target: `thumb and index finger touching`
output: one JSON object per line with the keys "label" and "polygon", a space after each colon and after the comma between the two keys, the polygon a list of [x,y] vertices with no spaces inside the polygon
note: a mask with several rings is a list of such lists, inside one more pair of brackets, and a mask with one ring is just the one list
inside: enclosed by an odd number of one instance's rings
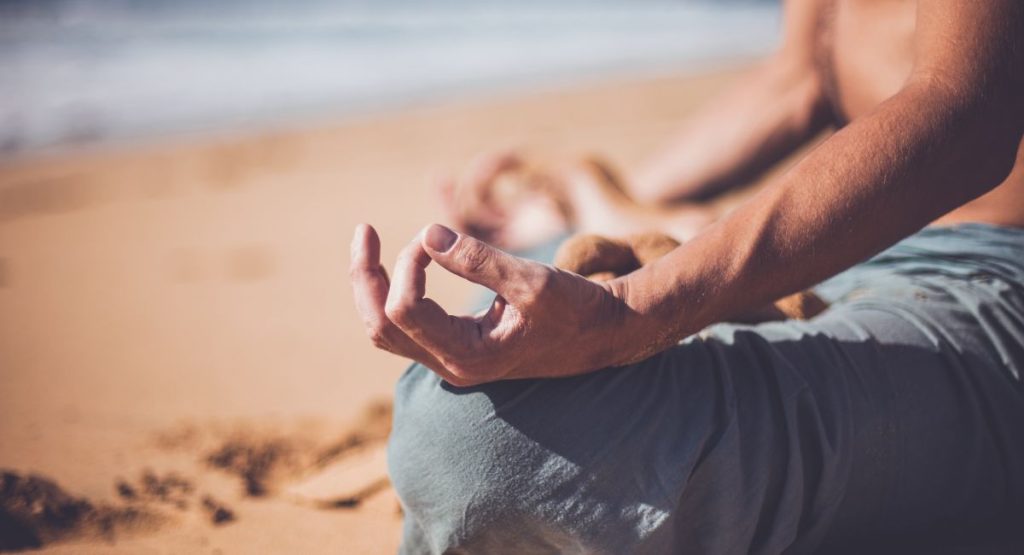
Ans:
{"label": "thumb and index finger touching", "polygon": [[426,269],[433,261],[452,273],[493,290],[514,305],[520,297],[525,275],[531,270],[528,262],[506,253],[472,237],[454,232],[446,227],[435,224],[426,228],[399,253],[393,274],[393,281],[387,298],[385,312],[392,322],[416,342],[448,365],[458,366],[459,361],[475,360],[482,353],[482,345],[500,320],[504,309],[504,300],[498,300],[485,318],[449,315],[441,306],[426,296]]}
{"label": "thumb and index finger touching", "polygon": [[459,234],[443,226],[435,224],[425,229],[400,252],[394,270],[393,284],[387,299],[386,314],[394,323],[412,338],[442,359],[456,359],[475,350],[494,322],[484,322],[475,318],[451,316],[434,301],[426,297],[426,268],[433,261],[454,274],[489,288],[503,296],[512,290],[504,284],[508,277],[520,272],[520,260],[471,237]]}
{"label": "thumb and index finger touching", "polygon": [[536,273],[535,265],[470,236],[457,233],[442,225],[434,224],[423,230],[421,242],[426,255],[450,272],[467,280],[483,286],[514,303],[523,299],[531,279]]}

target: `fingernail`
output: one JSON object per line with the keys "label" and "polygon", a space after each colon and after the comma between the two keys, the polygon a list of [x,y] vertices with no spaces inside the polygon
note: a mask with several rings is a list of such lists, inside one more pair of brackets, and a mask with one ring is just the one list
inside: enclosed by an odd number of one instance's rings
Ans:
{"label": "fingernail", "polygon": [[449,229],[438,224],[433,224],[428,229],[425,235],[425,241],[428,247],[435,251],[443,253],[451,249],[458,237],[456,233]]}

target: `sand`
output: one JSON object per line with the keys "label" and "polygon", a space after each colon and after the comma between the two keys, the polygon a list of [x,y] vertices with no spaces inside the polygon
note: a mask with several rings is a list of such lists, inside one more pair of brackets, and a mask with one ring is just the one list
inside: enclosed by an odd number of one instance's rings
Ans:
{"label": "sand", "polygon": [[[394,494],[381,478],[389,392],[406,362],[372,348],[353,309],[346,272],[349,235],[356,222],[371,222],[380,230],[387,262],[422,226],[441,218],[431,186],[432,177],[461,167],[478,152],[516,145],[557,157],[596,151],[626,169],[664,140],[683,116],[737,76],[738,68],[707,74],[610,83],[414,109],[343,124],[201,138],[190,137],[0,162],[0,465],[30,501],[8,492],[0,502],[9,517],[44,543],[43,553],[394,553],[399,540],[400,518]],[[433,269],[428,280],[429,295],[453,310],[464,305],[473,288]],[[58,531],[38,508],[49,503],[55,507],[93,507]],[[139,518],[122,523],[124,510]]]}

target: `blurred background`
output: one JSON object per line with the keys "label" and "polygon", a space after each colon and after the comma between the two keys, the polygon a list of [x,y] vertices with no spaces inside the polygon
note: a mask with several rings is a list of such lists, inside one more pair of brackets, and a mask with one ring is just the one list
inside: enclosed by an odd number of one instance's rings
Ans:
{"label": "blurred background", "polygon": [[[595,0],[405,1],[0,0],[0,470],[0,550],[11,549],[18,529],[51,553],[395,552],[401,519],[382,479],[388,396],[406,361],[373,350],[352,305],[347,277],[348,243],[355,223],[372,222],[382,234],[385,266],[422,226],[442,219],[433,184],[438,176],[460,172],[476,154],[512,146],[558,158],[596,151],[627,170],[664,141],[684,117],[774,48],[780,35],[780,6],[772,1]],[[466,305],[471,287],[431,269],[427,293],[454,312]],[[85,498],[93,511],[60,526],[24,508],[71,502]],[[212,505],[230,511],[231,519],[218,519]]]}
{"label": "blurred background", "polygon": [[25,0],[0,2],[0,146],[7,154],[53,146],[245,125],[294,122],[360,114],[437,100],[472,97],[492,92],[569,84],[609,76],[634,76],[703,68],[764,53],[777,39],[777,2],[731,0],[705,2],[663,0],[471,1],[354,0],[293,2],[268,0],[206,2],[199,0]]}

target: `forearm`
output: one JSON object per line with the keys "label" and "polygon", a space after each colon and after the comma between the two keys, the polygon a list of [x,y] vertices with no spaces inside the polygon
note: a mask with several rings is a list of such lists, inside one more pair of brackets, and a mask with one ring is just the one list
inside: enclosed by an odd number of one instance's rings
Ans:
{"label": "forearm", "polygon": [[935,218],[996,186],[1011,169],[1021,132],[1019,109],[1010,115],[987,105],[988,98],[965,98],[946,88],[922,81],[909,86],[875,111],[831,137],[783,176],[728,217],[662,259],[615,284],[627,307],[625,318],[651,338],[651,329],[659,332],[645,349],[652,352],[744,309],[757,306],[812,285],[868,257],[928,224]]}
{"label": "forearm", "polygon": [[669,144],[640,166],[630,185],[632,196],[641,202],[660,203],[706,197],[751,180],[821,131],[830,122],[830,113],[823,99],[818,78],[805,61],[796,61],[780,55],[761,66],[690,119]]}

